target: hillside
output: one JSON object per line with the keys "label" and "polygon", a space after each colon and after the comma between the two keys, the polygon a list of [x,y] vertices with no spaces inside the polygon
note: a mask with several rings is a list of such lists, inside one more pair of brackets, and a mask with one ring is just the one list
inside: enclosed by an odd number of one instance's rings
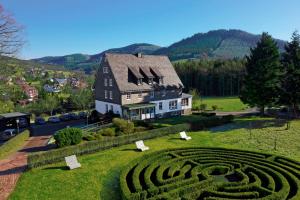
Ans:
{"label": "hillside", "polygon": [[55,64],[59,65],[63,65],[68,69],[84,69],[85,71],[89,71],[95,69],[96,69],[97,65],[100,61],[101,58],[103,54],[107,52],[120,53],[134,53],[141,52],[145,54],[152,54],[157,50],[161,48],[161,47],[155,45],[143,43],[137,43],[139,44],[134,44],[127,46],[119,48],[115,48],[107,50],[98,54],[92,55],[78,54],[74,54],[63,56],[45,57],[34,59],[32,60],[41,63]]}
{"label": "hillside", "polygon": [[[126,53],[134,53],[141,52],[145,54],[166,55],[173,61],[184,59],[201,59],[205,58],[214,59],[223,59],[242,58],[249,53],[251,47],[255,46],[260,37],[261,36],[238,30],[216,30],[214,31],[210,31],[206,33],[198,33],[173,44],[168,47],[160,47],[155,45],[143,43],[135,44],[119,48],[110,49],[100,53],[93,55],[76,54],[54,57],[46,57],[34,59],[34,61],[51,64],[62,65],[69,69],[83,69],[88,73],[92,70],[96,69],[100,61],[101,57],[105,52]],[[276,40],[281,52],[284,50],[285,41],[277,39]]]}
{"label": "hillside", "polygon": [[[257,42],[260,38],[260,35],[256,35],[239,30],[218,30],[205,33],[199,33],[175,43],[168,47],[160,49],[154,53],[160,55],[168,55],[171,60],[187,59],[196,58],[210,58],[214,59],[219,58],[223,59],[242,58],[250,52],[250,48],[255,46]],[[281,51],[283,51],[284,46],[285,42],[281,40],[275,39]]]}

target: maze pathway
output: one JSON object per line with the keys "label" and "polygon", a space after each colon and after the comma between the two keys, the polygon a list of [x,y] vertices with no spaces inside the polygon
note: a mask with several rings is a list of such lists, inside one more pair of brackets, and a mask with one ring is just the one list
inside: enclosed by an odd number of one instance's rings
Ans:
{"label": "maze pathway", "polygon": [[120,179],[123,199],[201,199],[209,200],[224,199],[261,199],[284,200],[288,199],[295,200],[300,200],[300,163],[296,161],[273,155],[246,151],[217,148],[185,148],[183,149],[175,149],[162,151],[151,154],[131,163],[122,171]]}

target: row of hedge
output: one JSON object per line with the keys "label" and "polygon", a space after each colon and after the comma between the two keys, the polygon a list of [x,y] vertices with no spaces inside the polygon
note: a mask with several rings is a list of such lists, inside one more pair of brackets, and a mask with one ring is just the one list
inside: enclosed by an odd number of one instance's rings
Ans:
{"label": "row of hedge", "polygon": [[[243,156],[250,152],[241,150],[234,150],[223,148],[183,148],[181,149],[168,149],[146,155],[129,163],[121,172],[120,179],[121,195],[124,200],[161,199],[216,199],[220,198],[229,199],[251,199],[262,198],[267,200],[300,199],[300,194],[299,165],[295,164],[293,168],[285,166],[280,163],[276,162],[275,156],[270,157],[260,153],[252,153],[253,157]],[[235,180],[231,182],[216,180],[212,176],[221,174],[227,176],[232,176],[234,172]],[[279,158],[287,163],[291,163],[289,159]],[[184,155],[180,154],[180,151],[189,153]],[[199,175],[203,176],[200,179]],[[237,157],[239,153],[241,156]]]}
{"label": "row of hedge", "polygon": [[17,151],[24,145],[25,141],[29,138],[30,134],[31,133],[27,130],[24,131],[17,135],[13,138],[6,142],[1,146],[0,147],[0,160]]}
{"label": "row of hedge", "polygon": [[75,154],[76,155],[80,155],[92,153],[106,149],[123,145],[133,143],[138,140],[145,140],[168,135],[176,133],[183,131],[193,130],[193,131],[218,125],[231,122],[234,118],[231,116],[225,116],[221,117],[216,117],[204,118],[200,120],[196,123],[187,123],[170,126],[136,133],[128,135],[123,135],[116,137],[108,138],[104,138],[101,140],[90,141],[76,145],[42,152],[33,153],[28,156],[28,169],[33,168],[62,161],[64,160],[64,157]]}

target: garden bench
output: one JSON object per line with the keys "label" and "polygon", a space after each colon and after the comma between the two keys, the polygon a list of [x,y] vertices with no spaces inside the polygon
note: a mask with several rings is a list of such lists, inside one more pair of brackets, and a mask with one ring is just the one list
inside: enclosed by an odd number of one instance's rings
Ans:
{"label": "garden bench", "polygon": [[137,149],[141,150],[142,151],[150,150],[149,149],[149,147],[145,146],[143,140],[139,140],[141,141],[136,141],[136,145]]}
{"label": "garden bench", "polygon": [[76,155],[73,155],[65,157],[65,159],[66,163],[70,170],[77,168],[80,168],[81,166],[81,165],[78,161]]}
{"label": "garden bench", "polygon": [[188,137],[185,131],[181,131],[183,132],[180,132],[180,135],[181,139],[188,140],[192,139],[189,135]]}

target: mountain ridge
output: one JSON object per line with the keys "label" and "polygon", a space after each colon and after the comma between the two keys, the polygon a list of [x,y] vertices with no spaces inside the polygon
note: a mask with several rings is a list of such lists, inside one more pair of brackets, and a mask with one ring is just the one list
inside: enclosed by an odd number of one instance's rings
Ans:
{"label": "mountain ridge", "polygon": [[[224,59],[243,58],[244,56],[249,54],[251,48],[255,47],[260,38],[260,34],[254,34],[244,31],[236,29],[217,29],[219,30],[214,30],[204,33],[198,33],[174,43],[167,47],[161,47],[157,45],[145,43],[136,43],[124,47],[109,49],[99,53],[91,55],[83,54],[73,54],[62,56],[51,56],[33,59],[31,60],[41,63],[48,64],[63,65],[67,68],[72,69],[82,69],[89,71],[96,69],[100,61],[102,55],[107,52],[116,53],[128,53],[133,54],[139,52],[146,54],[161,55],[166,55],[173,61],[184,59]],[[274,39],[276,41],[281,53],[284,49],[285,41],[278,39]]]}

